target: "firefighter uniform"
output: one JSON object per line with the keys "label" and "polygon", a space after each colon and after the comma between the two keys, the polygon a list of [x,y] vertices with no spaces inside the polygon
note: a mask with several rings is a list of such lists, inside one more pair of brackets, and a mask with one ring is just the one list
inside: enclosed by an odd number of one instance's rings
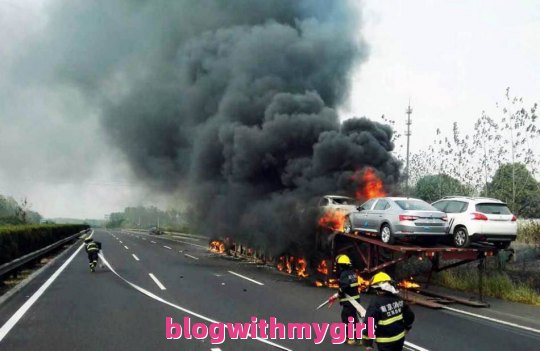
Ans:
{"label": "firefighter uniform", "polygon": [[[358,312],[350,300],[354,300],[359,303],[360,297],[358,290],[358,277],[348,256],[344,255],[339,255],[336,260],[337,265],[339,272],[339,302],[342,307],[341,318],[342,322],[346,324],[349,323],[349,317],[352,317],[354,323],[358,323],[359,319]],[[351,339],[346,342],[350,345],[361,344],[360,340]]]}
{"label": "firefighter uniform", "polygon": [[377,293],[367,309],[365,318],[372,317],[374,318],[376,341],[379,351],[402,351],[407,331],[411,329],[415,316],[413,312],[410,308],[397,294],[397,290],[390,286],[390,277],[384,273],[378,273],[372,280],[378,283],[372,283],[372,287],[376,289]]}
{"label": "firefighter uniform", "polygon": [[94,271],[98,261],[98,254],[101,248],[101,243],[99,242],[94,241],[90,238],[86,238],[88,239],[85,239],[85,249],[87,253],[89,261],[90,270],[93,272]]}
{"label": "firefighter uniform", "polygon": [[342,271],[339,278],[339,291],[340,303],[342,307],[341,319],[343,323],[348,323],[348,317],[353,317],[355,323],[359,322],[357,311],[350,301],[351,300],[356,300],[359,304],[360,300],[360,296],[358,292],[358,277],[355,271],[350,267]]}

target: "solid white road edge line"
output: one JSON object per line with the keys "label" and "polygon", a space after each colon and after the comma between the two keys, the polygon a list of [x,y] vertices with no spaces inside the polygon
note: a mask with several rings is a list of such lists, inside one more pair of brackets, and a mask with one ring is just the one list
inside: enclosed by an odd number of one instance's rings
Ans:
{"label": "solid white road edge line", "polygon": [[445,306],[443,306],[444,309],[452,311],[458,313],[463,314],[482,319],[491,321],[500,324],[525,330],[540,334],[540,330],[530,327],[524,326],[509,322],[504,321],[489,317],[469,312],[462,310],[449,307]]}
{"label": "solid white road edge line", "polygon": [[149,273],[150,278],[151,277],[161,290],[166,290],[165,286],[151,273]]}
{"label": "solid white road edge line", "polygon": [[429,351],[429,350],[414,344],[407,341],[406,340],[404,344],[408,347],[416,351]]}
{"label": "solid white road edge line", "polygon": [[49,278],[28,300],[24,303],[0,329],[0,343],[9,332],[31,307],[45,291],[56,279],[69,264],[80,251],[84,247],[84,243],[79,246],[79,247]]}
{"label": "solid white road edge line", "polygon": [[228,271],[229,273],[244,279],[259,285],[263,286],[264,284],[255,280],[232,271]]}
{"label": "solid white road edge line", "polygon": [[133,258],[137,261],[141,261],[140,260],[135,254],[132,254]]}
{"label": "solid white road edge line", "polygon": [[[163,303],[179,310],[183,312],[191,315],[211,323],[220,323],[217,321],[212,319],[187,309],[180,306],[172,303],[154,294],[147,290],[132,283],[117,273],[112,267],[100,252],[100,257],[106,266],[117,276],[122,280],[133,288],[153,299]],[[256,341],[267,344],[285,351],[292,351],[292,350],[278,344],[265,339],[255,338]]]}
{"label": "solid white road edge line", "polygon": [[183,254],[186,256],[195,260],[199,260],[199,258],[191,255],[189,254]]}

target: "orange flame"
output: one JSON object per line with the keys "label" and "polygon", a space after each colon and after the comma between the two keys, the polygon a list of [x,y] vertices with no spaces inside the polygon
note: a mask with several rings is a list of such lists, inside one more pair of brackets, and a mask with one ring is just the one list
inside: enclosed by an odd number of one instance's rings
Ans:
{"label": "orange flame", "polygon": [[307,268],[307,262],[303,259],[298,259],[296,263],[296,271],[298,276],[305,278],[309,276],[306,272]]}
{"label": "orange flame", "polygon": [[317,267],[317,271],[320,273],[324,275],[328,275],[329,270],[327,264],[326,260],[322,260]]}
{"label": "orange flame", "polygon": [[353,175],[352,180],[358,182],[362,185],[357,190],[355,195],[358,200],[362,200],[369,199],[376,197],[381,197],[386,196],[386,192],[384,190],[384,186],[382,180],[376,175],[375,171],[371,168],[367,168],[361,175],[358,171]]}
{"label": "orange flame", "polygon": [[399,288],[406,289],[416,289],[420,287],[420,285],[412,281],[412,277],[411,279],[410,277],[411,281],[405,280],[405,279],[398,283],[397,285]]}
{"label": "orange flame", "polygon": [[318,223],[321,227],[330,229],[334,231],[338,231],[342,232],[344,227],[345,221],[346,216],[347,212],[340,210],[327,210],[320,218]]}
{"label": "orange flame", "polygon": [[210,248],[210,251],[217,253],[221,253],[225,252],[225,243],[219,240],[214,240],[209,243]]}
{"label": "orange flame", "polygon": [[331,288],[339,288],[339,281],[336,279],[331,278],[331,279],[328,280],[327,286]]}
{"label": "orange flame", "polygon": [[305,278],[309,276],[307,273],[307,263],[305,259],[301,258],[296,258],[292,256],[288,257],[284,256],[279,257],[277,262],[276,267],[279,271],[287,272],[289,274],[293,274],[294,271],[298,276]]}

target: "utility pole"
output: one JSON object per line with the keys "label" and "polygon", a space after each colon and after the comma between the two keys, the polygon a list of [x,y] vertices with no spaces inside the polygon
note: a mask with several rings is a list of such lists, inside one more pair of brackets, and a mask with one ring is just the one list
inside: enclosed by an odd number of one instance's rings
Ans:
{"label": "utility pole", "polygon": [[409,195],[409,165],[410,143],[410,138],[411,134],[410,127],[412,122],[411,121],[411,115],[413,111],[410,105],[410,101],[409,99],[409,104],[407,110],[406,109],[407,119],[407,123],[406,121],[407,129],[406,135],[407,139],[406,158],[406,195]]}

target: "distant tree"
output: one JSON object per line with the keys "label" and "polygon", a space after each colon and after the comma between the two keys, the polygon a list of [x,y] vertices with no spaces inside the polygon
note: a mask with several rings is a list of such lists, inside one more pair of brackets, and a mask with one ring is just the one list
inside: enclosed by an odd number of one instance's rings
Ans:
{"label": "distant tree", "polygon": [[528,218],[540,218],[540,184],[532,175],[525,165],[521,163],[509,164],[507,163],[500,166],[495,173],[492,180],[487,186],[483,193],[506,202],[514,214]]}
{"label": "distant tree", "polygon": [[437,175],[429,175],[422,177],[417,181],[413,190],[413,196],[424,200],[431,203],[445,196],[459,195],[468,196],[472,195],[473,189],[464,185],[458,180],[445,174],[441,174]]}
{"label": "distant tree", "polygon": [[109,221],[105,224],[106,228],[118,228],[122,227],[122,226],[125,221],[124,214],[122,213],[111,213],[109,219]]}

